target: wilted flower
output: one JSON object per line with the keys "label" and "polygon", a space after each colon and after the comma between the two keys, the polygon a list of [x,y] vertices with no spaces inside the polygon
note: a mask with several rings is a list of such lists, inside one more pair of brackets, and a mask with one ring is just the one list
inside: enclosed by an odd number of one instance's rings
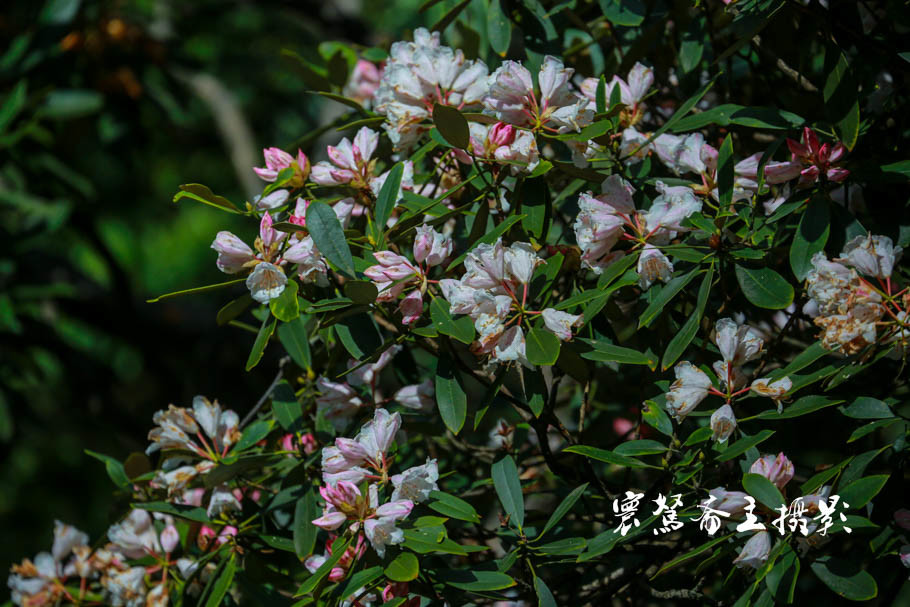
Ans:
{"label": "wilted flower", "polygon": [[715,342],[724,360],[734,366],[739,366],[759,356],[763,346],[763,340],[754,330],[747,325],[739,325],[730,318],[722,318],[715,324]]}
{"label": "wilted flower", "polygon": [[778,412],[782,412],[782,400],[784,396],[792,387],[792,382],[787,376],[773,381],[768,378],[763,378],[754,380],[751,385],[751,390],[760,395],[772,398],[777,406]]}
{"label": "wilted flower", "polygon": [[665,283],[669,281],[674,268],[671,261],[656,247],[650,244],[646,244],[642,250],[639,257],[636,270],[639,275],[639,285],[643,290],[647,290],[655,281],[660,281]]}
{"label": "wilted flower", "polygon": [[679,421],[684,419],[707,395],[712,386],[710,378],[701,370],[687,361],[682,361],[675,366],[674,371],[677,380],[670,386],[670,390],[666,394],[666,406],[668,413]]}
{"label": "wilted flower", "polygon": [[363,59],[359,59],[353,69],[343,90],[344,97],[356,100],[367,109],[371,106],[372,98],[379,87],[382,74],[382,69],[374,63]]}
{"label": "wilted flower", "polygon": [[145,573],[145,567],[132,567],[122,570],[109,569],[101,579],[101,584],[106,592],[106,598],[113,607],[145,607],[146,589],[144,581]]}
{"label": "wilted flower", "polygon": [[724,404],[713,413],[710,420],[710,426],[713,432],[712,439],[723,444],[731,436],[737,424],[736,420],[732,407],[728,404]]}
{"label": "wilted flower", "polygon": [[767,561],[770,551],[771,546],[770,541],[770,534],[766,531],[758,531],[747,541],[739,555],[734,559],[733,563],[738,567],[750,567],[757,569]]}
{"label": "wilted flower", "polygon": [[778,489],[782,489],[794,476],[794,467],[790,460],[781,452],[777,456],[771,455],[766,455],[761,457],[754,462],[750,468],[749,472],[763,476],[772,482]]}
{"label": "wilted flower", "polygon": [[161,552],[161,546],[157,532],[154,527],[152,518],[147,511],[140,509],[133,509],[126,518],[110,527],[107,534],[109,539],[115,546],[118,551],[128,558],[135,559],[141,558],[150,554],[156,554]]}
{"label": "wilted flower", "polygon": [[[149,431],[148,438],[152,443],[145,452],[150,454],[159,449],[182,449],[191,451],[207,459],[216,459],[216,456],[224,457],[229,449],[239,438],[240,434],[237,427],[239,422],[237,414],[231,410],[223,410],[217,400],[212,402],[202,396],[195,396],[192,410],[171,405],[167,409],[156,412],[152,418],[157,427]],[[195,436],[202,443],[202,447],[190,436]],[[209,440],[201,433],[200,428],[205,434]]]}
{"label": "wilted flower", "polygon": [[569,341],[572,337],[572,328],[580,326],[583,320],[582,315],[574,315],[559,311],[552,308],[547,308],[543,310],[542,315],[546,328],[557,336],[561,341]]}
{"label": "wilted flower", "polygon": [[866,236],[858,235],[845,244],[840,258],[834,260],[852,266],[864,275],[881,279],[890,279],[894,265],[901,258],[902,248],[894,246],[891,239],[885,236],[868,234]]}

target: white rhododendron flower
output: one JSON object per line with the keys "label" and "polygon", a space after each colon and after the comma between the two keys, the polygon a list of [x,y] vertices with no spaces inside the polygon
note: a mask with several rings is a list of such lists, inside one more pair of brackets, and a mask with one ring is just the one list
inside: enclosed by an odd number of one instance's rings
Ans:
{"label": "white rhododendron flower", "polygon": [[670,390],[666,394],[666,404],[668,413],[678,420],[684,419],[707,395],[709,390],[712,386],[710,378],[702,371],[688,361],[684,361],[677,364],[674,370],[676,381],[670,386]]}

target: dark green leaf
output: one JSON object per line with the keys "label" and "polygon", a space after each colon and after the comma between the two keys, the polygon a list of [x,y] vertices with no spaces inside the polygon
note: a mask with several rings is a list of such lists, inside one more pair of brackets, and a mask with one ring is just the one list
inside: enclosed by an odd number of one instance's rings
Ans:
{"label": "dark green leaf", "polygon": [[434,326],[439,333],[449,336],[463,343],[468,344],[472,343],[474,339],[475,333],[474,325],[469,316],[461,316],[456,319],[452,317],[449,311],[450,306],[449,302],[442,298],[432,298],[430,305],[430,316]]}
{"label": "dark green leaf", "polygon": [[207,292],[216,290],[235,285],[244,282],[246,278],[240,278],[216,284],[182,290],[165,294],[152,299],[146,300],[146,303],[155,303],[167,299],[180,296]]}
{"label": "dark green leaf", "polygon": [[534,578],[534,585],[535,591],[538,597],[538,607],[557,607],[556,601],[553,595],[543,580],[535,575]]}
{"label": "dark green leaf", "polygon": [[232,213],[240,213],[239,209],[227,199],[221,196],[215,195],[207,186],[200,184],[185,184],[178,187],[180,191],[172,198],[175,203],[184,198],[188,198]]}
{"label": "dark green leaf", "polygon": [[719,202],[722,208],[728,207],[732,201],[734,184],[734,164],[732,140],[731,134],[727,134],[725,139],[719,150],[717,162],[717,178]]}
{"label": "dark green leaf", "polygon": [[560,341],[553,333],[547,330],[534,327],[530,330],[526,337],[526,357],[531,364],[547,366],[553,365],[558,358],[560,347]]}
{"label": "dark green leaf", "polygon": [[399,162],[393,166],[382,186],[376,200],[375,209],[375,218],[377,228],[380,232],[385,230],[385,227],[398,201],[401,188],[401,183],[404,167],[403,163]]}
{"label": "dark green leaf", "polygon": [[466,396],[454,366],[448,358],[439,358],[435,383],[436,400],[443,422],[454,435],[459,433],[464,424],[466,415]]}
{"label": "dark green leaf", "polygon": [[877,585],[874,578],[866,571],[859,569],[859,562],[843,560],[825,556],[812,563],[810,567],[817,577],[830,589],[838,595],[853,601],[867,601],[877,596]]}
{"label": "dark green leaf", "polygon": [[862,508],[876,495],[882,490],[890,475],[884,474],[861,478],[844,487],[839,487],[837,494],[841,497],[841,505],[854,509]]}
{"label": "dark green leaf", "polygon": [[670,368],[683,353],[698,331],[710,293],[714,272],[714,268],[712,264],[706,273],[698,292],[695,310],[690,314],[683,326],[666,347],[661,365],[663,370]]}
{"label": "dark green leaf", "polygon": [[823,251],[828,239],[830,231],[828,207],[828,201],[821,197],[816,197],[811,200],[801,218],[789,251],[789,256],[791,267],[798,280],[803,282],[812,266],[811,259],[815,253]]}
{"label": "dark green leaf", "polygon": [[492,465],[492,476],[494,487],[505,512],[510,516],[510,521],[520,529],[524,526],[524,509],[523,496],[517,468],[513,459],[508,455]]}
{"label": "dark green leaf", "polygon": [[647,439],[640,439],[623,442],[614,449],[614,453],[627,456],[639,456],[644,455],[659,454],[667,451],[668,447],[658,441]]}
{"label": "dark green leaf", "polygon": [[303,316],[299,316],[291,322],[283,323],[277,327],[278,339],[290,357],[297,365],[303,369],[309,369],[311,365],[311,357],[306,326],[306,320]]}
{"label": "dark green leaf", "polygon": [[491,49],[501,57],[505,57],[511,42],[511,23],[503,11],[500,4],[500,0],[491,0],[487,14],[487,33]]}
{"label": "dark green leaf", "polygon": [[257,421],[249,425],[244,431],[239,440],[233,448],[233,452],[238,453],[255,445],[269,434],[273,425],[273,421]]}
{"label": "dark green leaf", "polygon": [[355,271],[352,256],[341,225],[332,207],[322,202],[314,201],[308,207],[306,213],[306,221],[309,232],[317,248],[332,264],[351,278],[355,277]]}
{"label": "dark green leaf", "polygon": [[792,303],[794,296],[794,289],[780,274],[769,268],[752,269],[736,264],[735,271],[737,280],[745,296],[750,302],[759,307],[769,309],[784,309]]}
{"label": "dark green leaf", "polygon": [[538,539],[544,535],[558,523],[572,508],[581,497],[589,484],[584,483],[571,491],[563,500],[552,514],[536,539]]}
{"label": "dark green leaf", "polygon": [[311,523],[321,515],[314,492],[310,489],[302,498],[298,500],[295,509],[293,525],[293,542],[294,550],[299,559],[303,560],[310,556],[313,552],[319,528]]}
{"label": "dark green leaf", "polygon": [[641,24],[644,19],[645,9],[644,5],[638,0],[598,0],[603,13],[610,22],[615,25],[626,26],[637,26]]}
{"label": "dark green leaf", "polygon": [[460,149],[467,149],[470,144],[470,132],[467,120],[458,109],[447,105],[436,103],[433,109],[433,121],[436,127],[448,143],[454,147]]}
{"label": "dark green leaf", "polygon": [[761,431],[755,435],[742,438],[731,445],[719,455],[715,459],[720,462],[728,461],[744,453],[749,449],[756,446],[769,438],[774,434],[774,430],[765,430]]}
{"label": "dark green leaf", "polygon": [[112,457],[89,450],[85,450],[86,454],[104,463],[107,473],[110,478],[119,489],[124,489],[130,486],[130,480],[125,471],[123,464],[118,460]]}
{"label": "dark green leaf", "polygon": [[846,416],[859,419],[877,419],[894,417],[893,413],[887,404],[877,399],[869,397],[860,397],[849,406],[843,409],[842,412]]}
{"label": "dark green leaf", "polygon": [[652,299],[651,303],[642,314],[639,319],[638,328],[647,327],[666,309],[669,303],[681,289],[687,285],[700,272],[696,269],[685,274],[671,279],[667,284],[663,286],[658,294]]}
{"label": "dark green leaf", "polygon": [[509,576],[501,572],[478,570],[443,570],[437,572],[437,578],[448,585],[462,590],[478,592],[500,590],[514,586],[516,582]]}
{"label": "dark green leaf", "polygon": [[266,315],[255,340],[247,361],[245,368],[248,372],[257,365],[261,359],[265,349],[276,327],[277,320],[269,315]]}
{"label": "dark green leaf", "polygon": [[775,511],[781,506],[785,504],[784,498],[776,486],[765,477],[759,474],[748,473],[743,476],[742,484],[747,494],[753,497],[759,502],[771,509]]}
{"label": "dark green leaf", "polygon": [[430,497],[437,501],[428,502],[428,507],[437,512],[446,516],[469,522],[479,523],[481,519],[475,509],[467,502],[455,496],[439,491],[434,491],[430,493]]}
{"label": "dark green leaf", "polygon": [[334,540],[332,553],[315,572],[306,579],[295,594],[295,596],[303,596],[311,594],[319,584],[331,571],[344,554],[351,540],[340,537]]}
{"label": "dark green leaf", "polygon": [[285,288],[279,296],[269,301],[269,307],[272,313],[277,319],[286,323],[292,321],[298,317],[300,313],[297,295],[298,287],[296,280],[289,280]]}
{"label": "dark green leaf", "polygon": [[584,445],[574,445],[566,448],[563,452],[578,454],[589,458],[615,465],[634,468],[655,467],[634,458],[622,455],[606,450]]}
{"label": "dark green leaf", "polygon": [[217,607],[223,604],[224,599],[231,587],[236,571],[236,565],[235,554],[232,552],[227,564],[221,572],[211,591],[205,604],[206,607]]}

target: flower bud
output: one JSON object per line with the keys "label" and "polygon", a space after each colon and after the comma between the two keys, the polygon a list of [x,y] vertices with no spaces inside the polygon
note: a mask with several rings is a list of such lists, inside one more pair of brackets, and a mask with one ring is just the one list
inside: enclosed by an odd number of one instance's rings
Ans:
{"label": "flower bud", "polygon": [[647,290],[656,281],[660,281],[665,283],[669,280],[673,270],[673,266],[669,259],[659,249],[648,243],[642,250],[637,263],[637,271],[639,275],[639,285],[643,290]]}
{"label": "flower bud", "polygon": [[710,426],[713,432],[713,440],[722,443],[726,442],[736,427],[736,419],[732,408],[729,404],[725,404],[714,412],[711,417]]}
{"label": "flower bud", "polygon": [[510,145],[514,142],[516,135],[516,130],[514,126],[502,122],[498,122],[490,128],[488,135],[488,139],[490,143],[497,147]]}
{"label": "flower bud", "polygon": [[179,544],[181,538],[175,526],[169,523],[160,534],[160,543],[165,553],[170,553],[174,551]]}
{"label": "flower bud", "polygon": [[399,306],[399,310],[402,315],[402,324],[406,325],[410,325],[417,321],[422,314],[423,308],[423,296],[419,290],[415,289],[402,300]]}
{"label": "flower bud", "polygon": [[738,567],[743,567],[748,566],[757,569],[767,561],[770,551],[770,534],[766,531],[759,531],[752,536],[746,543],[740,553],[733,562]]}
{"label": "flower bud", "polygon": [[[743,514],[748,503],[746,499],[747,495],[745,492],[735,491],[728,491],[722,487],[718,487],[709,491],[709,495],[716,498],[711,504],[712,508],[726,512],[735,517]],[[707,501],[701,503],[706,506]]]}
{"label": "flower bud", "polygon": [[794,468],[792,462],[781,452],[777,456],[769,455],[765,455],[754,462],[750,468],[750,473],[760,474],[769,480],[780,489],[784,487],[794,476]]}

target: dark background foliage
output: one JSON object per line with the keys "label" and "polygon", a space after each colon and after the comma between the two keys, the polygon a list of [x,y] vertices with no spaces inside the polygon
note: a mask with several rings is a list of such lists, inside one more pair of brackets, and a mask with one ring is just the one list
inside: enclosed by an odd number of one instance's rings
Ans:
{"label": "dark background foliage", "polygon": [[[266,387],[275,365],[261,364],[251,373],[238,372],[253,337],[232,328],[216,329],[214,317],[223,298],[217,294],[148,304],[144,301],[158,294],[221,280],[208,246],[218,229],[248,230],[201,206],[178,206],[169,202],[180,183],[200,182],[235,201],[249,198],[261,146],[291,147],[331,119],[334,109],[309,94],[282,49],[316,59],[318,42],[339,39],[377,47],[405,37],[406,28],[432,24],[460,3],[450,0],[419,14],[417,0],[289,2],[51,0],[11,2],[0,13],[0,87],[4,101],[21,94],[23,102],[14,115],[0,114],[0,489],[0,568],[49,545],[53,518],[63,519],[100,538],[118,507],[100,463],[83,453],[85,448],[122,457],[145,448],[152,412],[172,402],[186,405],[196,393],[214,397],[243,413]],[[863,94],[858,144],[850,156],[853,179],[863,183],[862,201],[851,201],[865,224],[907,246],[910,241],[906,180],[878,168],[905,159],[910,129],[907,107],[909,64],[905,50],[909,24],[907,6],[899,1],[783,3],[763,22],[738,19],[719,2],[645,2],[647,17],[642,27],[611,27],[602,16],[602,2],[569,2],[595,41],[561,12],[554,35],[538,28],[528,6],[557,7],[566,3],[502,1],[503,7],[520,20],[530,38],[514,39],[508,55],[519,58],[549,51],[562,56],[582,74],[626,72],[637,59],[654,66],[660,90],[653,104],[668,115],[710,77],[718,78],[706,101],[781,108],[808,118],[836,122],[856,96],[824,92],[825,76],[842,51]],[[863,386],[846,386],[845,394],[906,397],[894,389],[899,362],[866,373]],[[833,418],[802,457],[823,462],[843,447],[843,433]],[[602,398],[621,416],[646,397],[632,376],[616,393]],[[447,31],[453,45],[490,60],[492,52],[458,23]],[[766,149],[770,142],[743,130],[736,149],[739,154]],[[892,575],[879,581],[885,605],[901,583]],[[893,511],[906,497],[893,493],[880,496],[882,510]],[[776,441],[798,445],[801,437],[781,431]],[[468,7],[470,19],[483,17],[483,1]],[[718,146],[727,129],[716,129],[710,142]],[[896,462],[898,475],[906,475],[906,462]],[[604,436],[604,428],[590,427],[591,436]]]}

